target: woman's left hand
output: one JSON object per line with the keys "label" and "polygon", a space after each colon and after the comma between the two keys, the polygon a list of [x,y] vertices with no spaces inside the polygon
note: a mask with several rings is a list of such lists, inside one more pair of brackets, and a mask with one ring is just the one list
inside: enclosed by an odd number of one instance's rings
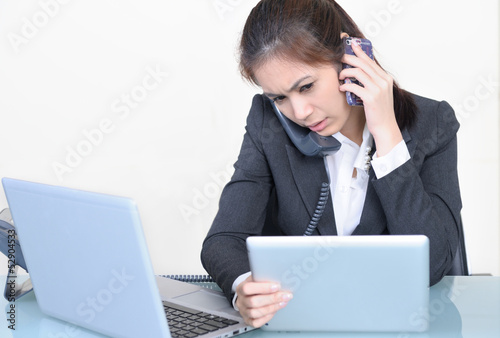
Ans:
{"label": "woman's left hand", "polygon": [[[352,48],[356,56],[345,54],[341,62],[351,65],[354,68],[348,68],[341,71],[339,75],[339,80],[347,80],[340,86],[340,90],[344,92],[349,91],[360,97],[363,102],[367,126],[374,138],[377,149],[378,156],[383,156],[389,152],[403,139],[395,118],[393,98],[393,78],[388,74],[374,61],[366,54],[358,44],[352,42]],[[348,78],[356,78],[363,86],[351,82]]]}

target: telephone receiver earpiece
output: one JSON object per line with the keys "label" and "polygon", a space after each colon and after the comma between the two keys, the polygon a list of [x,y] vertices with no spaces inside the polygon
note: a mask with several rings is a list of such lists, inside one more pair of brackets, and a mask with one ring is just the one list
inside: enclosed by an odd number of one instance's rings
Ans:
{"label": "telephone receiver earpiece", "polygon": [[274,102],[270,100],[272,106],[274,111],[288,136],[300,152],[307,156],[325,156],[339,150],[342,144],[332,136],[322,136],[308,129],[298,125],[283,115]]}

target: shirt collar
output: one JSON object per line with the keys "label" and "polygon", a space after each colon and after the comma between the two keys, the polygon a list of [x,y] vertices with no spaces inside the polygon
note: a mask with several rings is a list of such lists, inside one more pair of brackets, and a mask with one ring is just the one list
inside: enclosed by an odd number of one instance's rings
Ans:
{"label": "shirt collar", "polygon": [[[358,149],[358,153],[354,162],[354,167],[361,170],[365,170],[365,165],[367,162],[366,158],[367,154],[367,148],[370,147],[370,150],[373,146],[373,137],[370,132],[366,124],[365,124],[363,132],[363,140],[361,146],[359,146],[354,142],[349,139],[345,136],[339,131],[332,136],[336,138],[341,144],[345,144]],[[369,150],[368,153],[372,153]]]}

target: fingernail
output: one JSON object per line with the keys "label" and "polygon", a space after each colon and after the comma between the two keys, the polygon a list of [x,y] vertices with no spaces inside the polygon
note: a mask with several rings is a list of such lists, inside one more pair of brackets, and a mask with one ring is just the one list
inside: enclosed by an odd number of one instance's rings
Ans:
{"label": "fingernail", "polygon": [[278,284],[272,284],[271,287],[271,291],[274,292],[278,291],[280,289],[280,285]]}
{"label": "fingernail", "polygon": [[293,294],[291,293],[286,293],[282,295],[282,299],[283,301],[279,303],[279,305],[281,308],[287,305],[289,301],[293,298]]}
{"label": "fingernail", "polygon": [[359,46],[359,41],[356,39],[354,39],[351,41],[352,45]]}

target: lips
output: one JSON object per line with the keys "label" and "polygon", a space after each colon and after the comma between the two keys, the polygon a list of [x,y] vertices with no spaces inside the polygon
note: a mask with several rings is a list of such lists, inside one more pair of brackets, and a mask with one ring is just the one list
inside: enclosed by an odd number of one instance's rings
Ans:
{"label": "lips", "polygon": [[312,131],[317,133],[322,131],[322,130],[326,128],[327,123],[327,119],[325,119],[315,124],[308,126],[308,128]]}

